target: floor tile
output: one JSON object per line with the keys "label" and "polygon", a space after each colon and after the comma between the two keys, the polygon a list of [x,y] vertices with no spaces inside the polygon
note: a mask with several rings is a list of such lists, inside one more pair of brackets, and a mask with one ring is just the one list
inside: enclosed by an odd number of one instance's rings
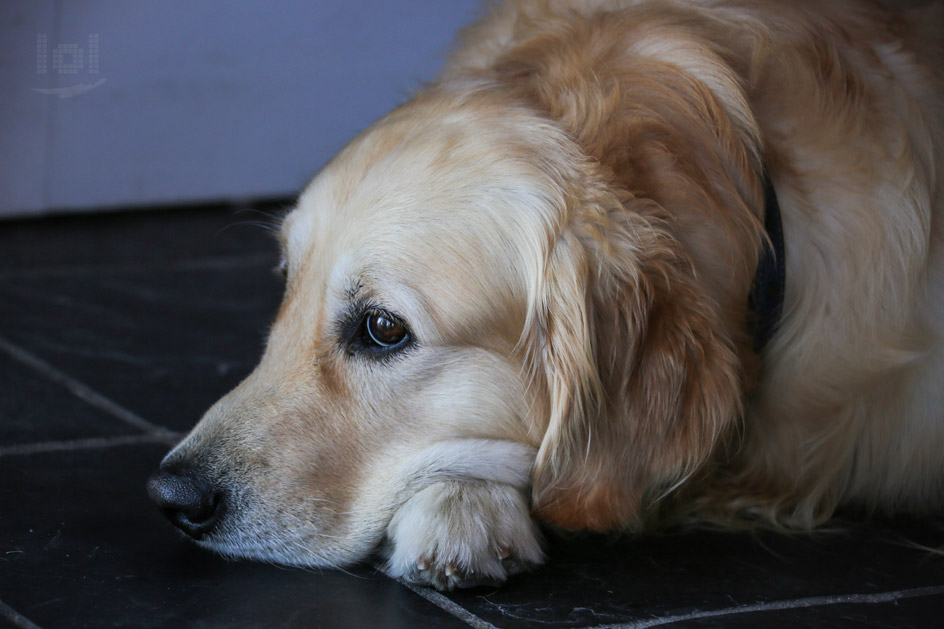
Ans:
{"label": "floor tile", "polygon": [[93,407],[44,375],[14,359],[0,349],[0,382],[3,388],[0,392],[0,448],[11,445],[45,441],[54,441],[136,434],[139,430]]}
{"label": "floor tile", "polygon": [[41,627],[315,627],[460,627],[465,625],[401,585],[368,568],[320,573],[245,562],[229,562],[194,546],[177,534],[145,496],[144,481],[165,451],[163,446],[125,446],[105,449],[0,457],[0,580],[0,600]]}
{"label": "floor tile", "polygon": [[891,602],[843,604],[727,615],[680,622],[669,625],[672,629],[701,628],[736,629],[756,629],[760,627],[767,629],[795,629],[801,627],[815,627],[819,629],[865,629],[869,628],[884,629],[893,627],[897,629],[940,629],[944,615],[944,599],[940,595],[907,598]]}
{"label": "floor tile", "polygon": [[[167,524],[145,496],[143,483],[168,448],[160,444],[126,444],[139,433],[67,392],[64,387],[0,352],[0,448],[42,441],[106,437],[105,448],[0,456],[0,601],[41,626],[225,627],[254,626],[462,626],[460,621],[404,587],[365,567],[323,574],[220,559],[187,543]],[[224,210],[191,210],[0,223],[0,336],[123,408],[155,424],[183,432],[195,423],[204,410],[252,369],[260,355],[267,326],[275,314],[283,287],[269,271],[277,258],[273,239],[256,225],[228,225],[262,218]],[[914,543],[939,548],[944,538],[944,524],[898,519],[843,523],[840,532],[813,538],[714,533],[636,539],[589,537],[550,541],[550,564],[533,574],[518,576],[502,588],[481,588],[433,596],[498,627],[584,627],[625,623],[632,626],[778,627],[935,626],[944,609],[944,594],[877,603],[845,603],[753,611],[754,606],[840,595],[881,593],[944,585],[944,558],[914,549]],[[0,606],[0,626],[10,622]]]}
{"label": "floor tile", "polygon": [[285,201],[244,208],[190,208],[150,212],[115,213],[90,216],[65,216],[34,220],[0,220],[0,274],[33,273],[40,271],[94,268],[118,269],[125,265],[164,265],[221,256],[236,256],[275,251],[276,247],[270,228],[292,203]]}
{"label": "floor tile", "polygon": [[[881,592],[926,586],[944,586],[944,558],[931,558],[926,552],[904,547],[906,540],[928,544],[939,544],[944,527],[902,520],[882,523],[846,523],[844,532],[814,538],[703,532],[674,536],[613,540],[600,537],[552,541],[549,550],[550,562],[536,573],[520,576],[501,588],[450,592],[449,598],[485,620],[504,627],[582,627],[607,624],[638,622],[699,611],[717,610],[762,602],[820,596]],[[831,618],[840,613],[823,606],[816,617]],[[944,593],[936,598],[944,610]]]}
{"label": "floor tile", "polygon": [[174,270],[155,269],[117,274],[97,274],[74,277],[38,277],[0,280],[0,302],[9,305],[0,309],[0,328],[6,338],[153,423],[179,430],[188,430],[214,401],[234,386],[253,368],[262,352],[266,330],[277,309],[283,287],[266,263],[246,267]]}

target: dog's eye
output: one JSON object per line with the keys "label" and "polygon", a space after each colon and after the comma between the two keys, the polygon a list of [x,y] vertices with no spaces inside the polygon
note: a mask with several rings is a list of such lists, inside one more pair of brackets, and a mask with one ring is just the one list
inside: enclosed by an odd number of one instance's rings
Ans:
{"label": "dog's eye", "polygon": [[395,317],[385,312],[379,311],[370,311],[365,317],[363,325],[365,333],[365,341],[379,348],[392,348],[405,342],[409,335],[408,331],[404,323]]}

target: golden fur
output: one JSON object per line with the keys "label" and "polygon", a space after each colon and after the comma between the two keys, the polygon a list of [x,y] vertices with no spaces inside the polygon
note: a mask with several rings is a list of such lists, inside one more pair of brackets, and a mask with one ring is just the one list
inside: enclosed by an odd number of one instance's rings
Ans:
{"label": "golden fur", "polygon": [[[260,366],[215,406],[163,465],[196,469],[223,491],[229,509],[203,544],[226,553],[302,565],[336,565],[359,560],[384,543],[389,573],[444,588],[498,580],[543,560],[533,518],[571,529],[638,529],[672,518],[805,529],[823,522],[842,504],[926,514],[944,506],[944,171],[944,101],[941,87],[940,4],[908,14],[861,2],[782,2],[759,0],[522,0],[495,7],[464,34],[440,80],[364,132],[338,155],[306,189],[280,231],[288,271],[285,297]],[[786,296],[780,329],[758,356],[748,333],[748,295],[764,242],[762,177],[766,168],[779,197],[786,243]],[[401,350],[373,354],[356,344],[357,320],[379,308],[408,325],[411,342]]]}

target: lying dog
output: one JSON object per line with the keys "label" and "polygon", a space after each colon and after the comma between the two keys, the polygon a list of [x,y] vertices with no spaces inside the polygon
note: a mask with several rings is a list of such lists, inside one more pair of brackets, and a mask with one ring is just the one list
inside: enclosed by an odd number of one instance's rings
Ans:
{"label": "lying dog", "polygon": [[167,456],[148,490],[174,523],[202,545],[228,555],[306,566],[349,565],[382,547],[389,575],[444,588],[500,581],[543,560],[537,520],[568,529],[635,531],[673,521],[806,529],[825,521],[840,504],[920,514],[944,505],[944,102],[940,79],[940,11],[907,15],[853,2],[524,0],[497,7],[467,31],[439,81],[357,137],[313,180],[280,228],[286,292],[260,364],[247,379],[210,409],[190,435]]}

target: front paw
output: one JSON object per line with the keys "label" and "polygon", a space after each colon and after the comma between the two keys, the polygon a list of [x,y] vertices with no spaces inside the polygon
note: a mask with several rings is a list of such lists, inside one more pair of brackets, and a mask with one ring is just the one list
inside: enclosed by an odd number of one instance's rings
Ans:
{"label": "front paw", "polygon": [[521,491],[509,485],[485,481],[445,481],[433,484],[411,497],[394,515],[387,529],[387,551],[389,555],[383,569],[390,576],[443,590],[504,583],[508,577],[541,564],[544,560],[539,533],[529,514],[526,498]]}

